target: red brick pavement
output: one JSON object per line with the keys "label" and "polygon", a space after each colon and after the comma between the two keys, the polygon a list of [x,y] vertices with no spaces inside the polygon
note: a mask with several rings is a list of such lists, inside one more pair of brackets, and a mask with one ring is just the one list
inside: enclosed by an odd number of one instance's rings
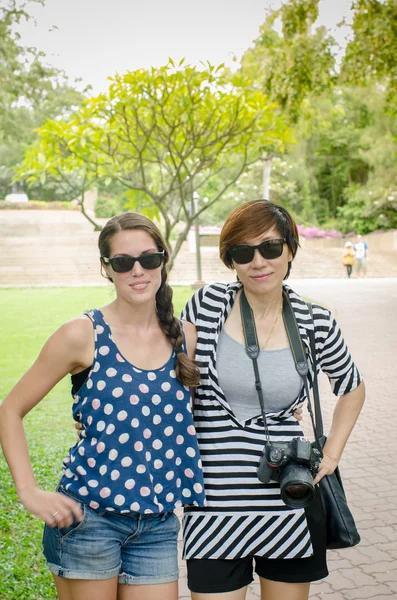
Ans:
{"label": "red brick pavement", "polygon": [[[365,379],[367,394],[366,403],[346,448],[341,463],[341,470],[349,502],[356,520],[362,539],[357,547],[328,553],[330,576],[325,580],[312,585],[310,600],[397,600],[397,460],[393,457],[397,450],[395,430],[396,395],[394,370],[396,366],[397,348],[397,279],[327,280],[307,280],[291,280],[291,286],[305,296],[330,308],[340,324],[350,350]],[[328,428],[335,400],[326,379],[321,381],[321,394],[326,429]],[[187,600],[190,596],[186,583],[185,568],[181,560],[180,599]],[[256,579],[249,588],[246,600],[257,600],[260,596],[258,583]],[[309,428],[309,419],[306,415],[305,426]]]}

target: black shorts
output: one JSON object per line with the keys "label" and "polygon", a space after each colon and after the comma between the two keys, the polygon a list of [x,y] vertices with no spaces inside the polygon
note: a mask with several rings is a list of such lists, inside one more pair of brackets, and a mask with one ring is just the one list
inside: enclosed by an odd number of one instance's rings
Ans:
{"label": "black shorts", "polygon": [[253,580],[253,561],[255,561],[255,571],[260,577],[271,580],[288,583],[303,583],[315,581],[325,578],[328,574],[326,559],[326,545],[324,516],[320,496],[316,492],[316,497],[305,511],[312,542],[314,554],[310,558],[287,559],[269,559],[258,556],[249,556],[238,559],[187,559],[188,588],[193,592],[200,593],[223,593],[240,589],[250,584]]}

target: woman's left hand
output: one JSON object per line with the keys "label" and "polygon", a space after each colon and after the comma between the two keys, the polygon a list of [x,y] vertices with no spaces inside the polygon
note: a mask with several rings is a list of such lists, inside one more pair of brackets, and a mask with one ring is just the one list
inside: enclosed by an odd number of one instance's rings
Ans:
{"label": "woman's left hand", "polygon": [[338,465],[338,461],[325,454],[324,453],[320,466],[319,470],[316,476],[313,481],[315,485],[326,475],[332,474],[336,469]]}
{"label": "woman's left hand", "polygon": [[324,457],[320,464],[319,472],[314,479],[314,484],[316,484],[326,475],[332,474],[335,470],[338,464],[343,451],[344,447],[357,419],[363,404],[365,396],[365,387],[362,380],[358,387],[344,395],[340,396],[335,407],[331,427],[323,451]]}
{"label": "woman's left hand", "polygon": [[294,418],[299,422],[303,420],[303,409],[300,407],[299,407],[294,410]]}
{"label": "woman's left hand", "polygon": [[74,426],[77,432],[78,437],[78,441],[80,441],[82,438],[82,434],[83,426],[81,422],[80,421],[76,421],[78,422],[75,422]]}

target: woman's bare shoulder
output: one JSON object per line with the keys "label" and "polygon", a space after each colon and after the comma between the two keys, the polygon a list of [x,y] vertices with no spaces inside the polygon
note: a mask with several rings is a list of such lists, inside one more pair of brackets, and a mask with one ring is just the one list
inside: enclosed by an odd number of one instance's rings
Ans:
{"label": "woman's bare shoulder", "polygon": [[55,332],[54,336],[55,336],[67,343],[76,346],[83,346],[87,344],[87,342],[92,342],[93,336],[93,324],[90,318],[86,315],[82,315],[72,319],[64,324]]}

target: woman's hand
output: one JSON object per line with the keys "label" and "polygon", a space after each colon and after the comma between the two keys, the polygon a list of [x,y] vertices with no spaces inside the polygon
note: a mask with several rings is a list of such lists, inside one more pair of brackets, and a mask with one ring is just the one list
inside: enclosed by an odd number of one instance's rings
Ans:
{"label": "woman's hand", "polygon": [[321,463],[319,472],[314,480],[314,484],[320,481],[323,476],[334,472],[342,455],[346,443],[361,410],[365,396],[365,388],[363,380],[359,386],[350,392],[341,396],[338,400],[334,410],[331,427],[323,451],[324,457]]}
{"label": "woman's hand", "polygon": [[299,422],[303,420],[303,409],[300,407],[299,407],[294,410],[294,418]]}
{"label": "woman's hand", "polygon": [[80,421],[76,421],[78,422],[75,422],[74,426],[77,432],[78,438],[79,441],[82,437],[83,426],[81,422]]}
{"label": "woman's hand", "polygon": [[18,494],[23,505],[31,514],[44,520],[46,524],[52,527],[67,527],[71,525],[75,519],[80,522],[83,518],[83,514],[79,503],[68,497],[60,493],[54,492],[47,492],[36,488],[27,488]]}
{"label": "woman's hand", "polygon": [[332,474],[336,469],[338,465],[338,461],[326,454],[324,454],[317,474],[313,481],[315,485],[326,475]]}

